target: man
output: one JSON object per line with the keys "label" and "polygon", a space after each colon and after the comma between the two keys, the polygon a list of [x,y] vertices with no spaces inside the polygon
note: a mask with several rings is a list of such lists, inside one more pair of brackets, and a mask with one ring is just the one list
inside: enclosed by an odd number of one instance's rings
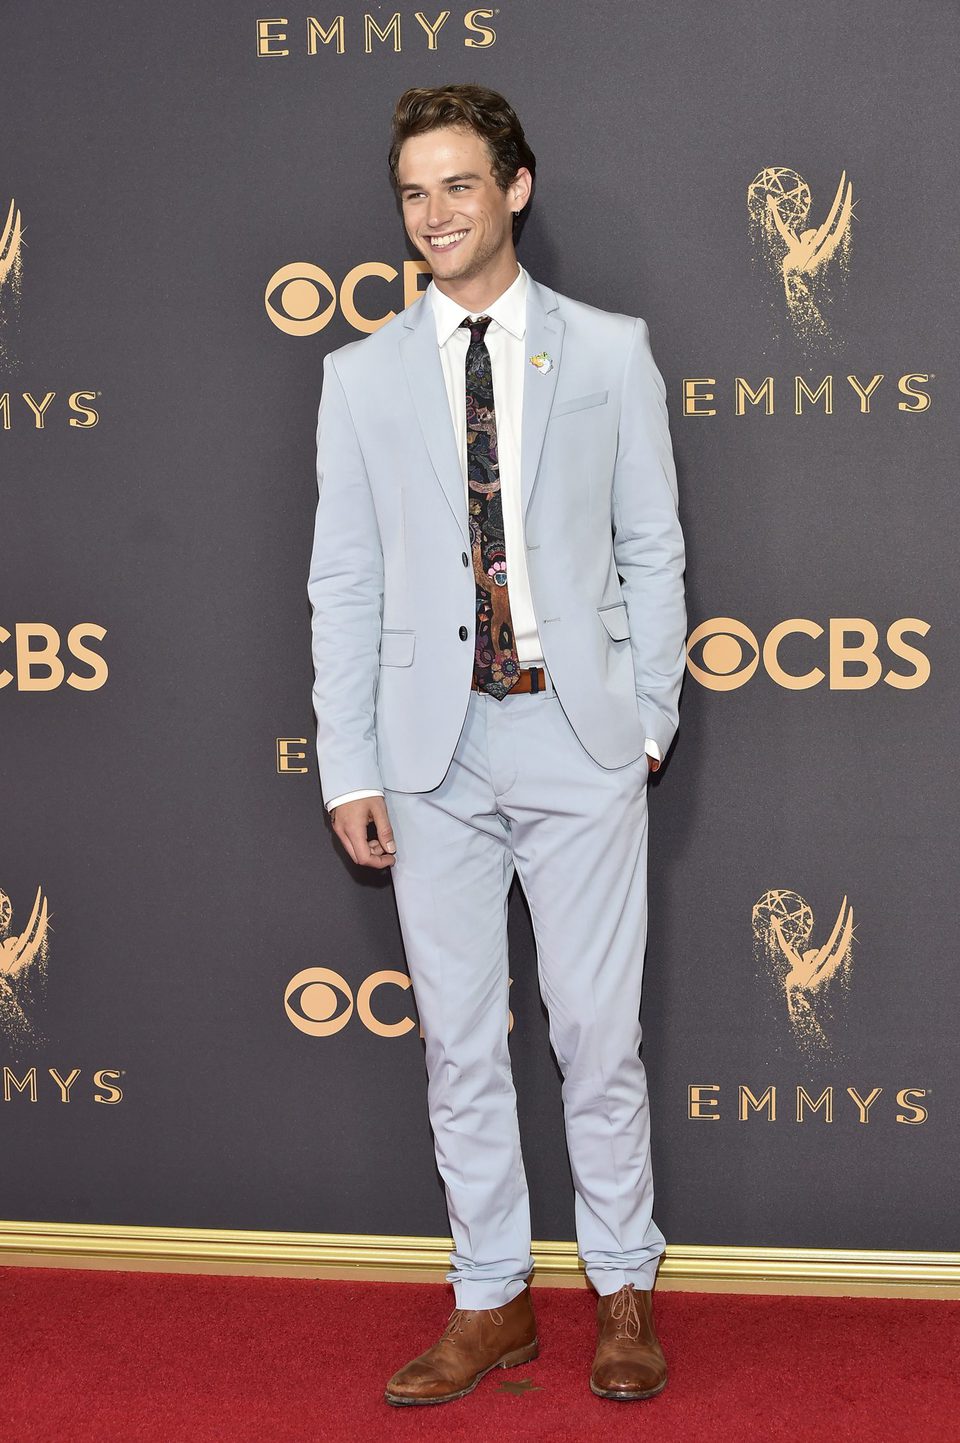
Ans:
{"label": "man", "polygon": [[451,1257],[456,1306],[439,1341],[391,1377],[384,1396],[392,1405],[440,1403],[468,1393],[486,1372],[536,1358],[538,1342],[527,1277],[535,1263],[508,1045],[507,893],[516,870],[530,904],[552,1045],[559,1063],[580,1252],[598,1296],[598,1342],[589,1384],[600,1397],[647,1398],[666,1385],[666,1367],[653,1324],[650,1296],[664,1239],[653,1220],[648,1108],[638,1020],[646,927],[647,777],[672,743],[684,660],[683,543],[663,381],[651,355],[646,323],[559,297],[518,266],[514,239],[534,186],[535,159],[504,97],[476,85],[407,90],[396,106],[390,164],[408,238],[433,271],[425,296],[375,333],[326,357],[318,430],[319,501],[310,576],[320,777],[336,835],[355,864],[390,869],[426,1054],[429,1112],[455,1247]]}

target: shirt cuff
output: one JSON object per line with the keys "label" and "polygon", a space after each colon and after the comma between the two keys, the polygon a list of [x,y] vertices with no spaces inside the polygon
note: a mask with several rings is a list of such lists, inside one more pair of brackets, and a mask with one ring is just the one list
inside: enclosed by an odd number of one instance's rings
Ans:
{"label": "shirt cuff", "polygon": [[328,812],[332,812],[335,807],[348,802],[359,799],[378,796],[383,797],[383,792],[375,790],[359,790],[340,795],[332,799],[326,804]]}
{"label": "shirt cuff", "polygon": [[645,738],[644,749],[648,757],[652,758],[653,764],[650,769],[656,771],[662,762],[662,754],[656,741],[650,738]]}

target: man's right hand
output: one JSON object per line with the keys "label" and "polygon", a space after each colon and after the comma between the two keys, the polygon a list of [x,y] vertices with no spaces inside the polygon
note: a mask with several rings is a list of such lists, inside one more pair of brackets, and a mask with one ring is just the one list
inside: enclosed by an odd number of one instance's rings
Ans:
{"label": "man's right hand", "polygon": [[[396,848],[384,798],[379,796],[355,799],[335,807],[331,815],[333,829],[353,862],[359,865],[381,869],[393,866],[396,860]],[[372,821],[376,834],[374,840],[368,840],[368,828]]]}

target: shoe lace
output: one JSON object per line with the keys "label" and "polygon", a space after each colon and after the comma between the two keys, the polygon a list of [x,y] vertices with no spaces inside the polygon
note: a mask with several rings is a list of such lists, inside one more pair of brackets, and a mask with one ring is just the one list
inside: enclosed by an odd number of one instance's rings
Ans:
{"label": "shoe lace", "polygon": [[[616,1295],[611,1305],[610,1314],[618,1323],[617,1339],[638,1339],[641,1332],[641,1322],[637,1306],[635,1293],[632,1285],[625,1285]],[[619,1331],[622,1326],[623,1332]]]}
{"label": "shoe lace", "polygon": [[[440,1342],[447,1338],[456,1343],[456,1334],[462,1332],[466,1321],[477,1315],[478,1310],[455,1307],[449,1316],[448,1322],[441,1337]],[[491,1318],[497,1326],[503,1325],[503,1317],[498,1309],[487,1310]]]}

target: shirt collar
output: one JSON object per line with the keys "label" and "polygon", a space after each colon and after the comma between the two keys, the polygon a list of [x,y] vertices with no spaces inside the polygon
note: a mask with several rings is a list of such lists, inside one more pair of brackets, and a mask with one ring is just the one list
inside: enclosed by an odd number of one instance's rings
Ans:
{"label": "shirt collar", "polygon": [[[527,274],[521,265],[518,275],[508,288],[482,312],[518,339],[522,339],[525,333],[527,288]],[[442,347],[456,331],[467,314],[461,304],[451,299],[431,283],[428,289],[433,308],[438,345]]]}

